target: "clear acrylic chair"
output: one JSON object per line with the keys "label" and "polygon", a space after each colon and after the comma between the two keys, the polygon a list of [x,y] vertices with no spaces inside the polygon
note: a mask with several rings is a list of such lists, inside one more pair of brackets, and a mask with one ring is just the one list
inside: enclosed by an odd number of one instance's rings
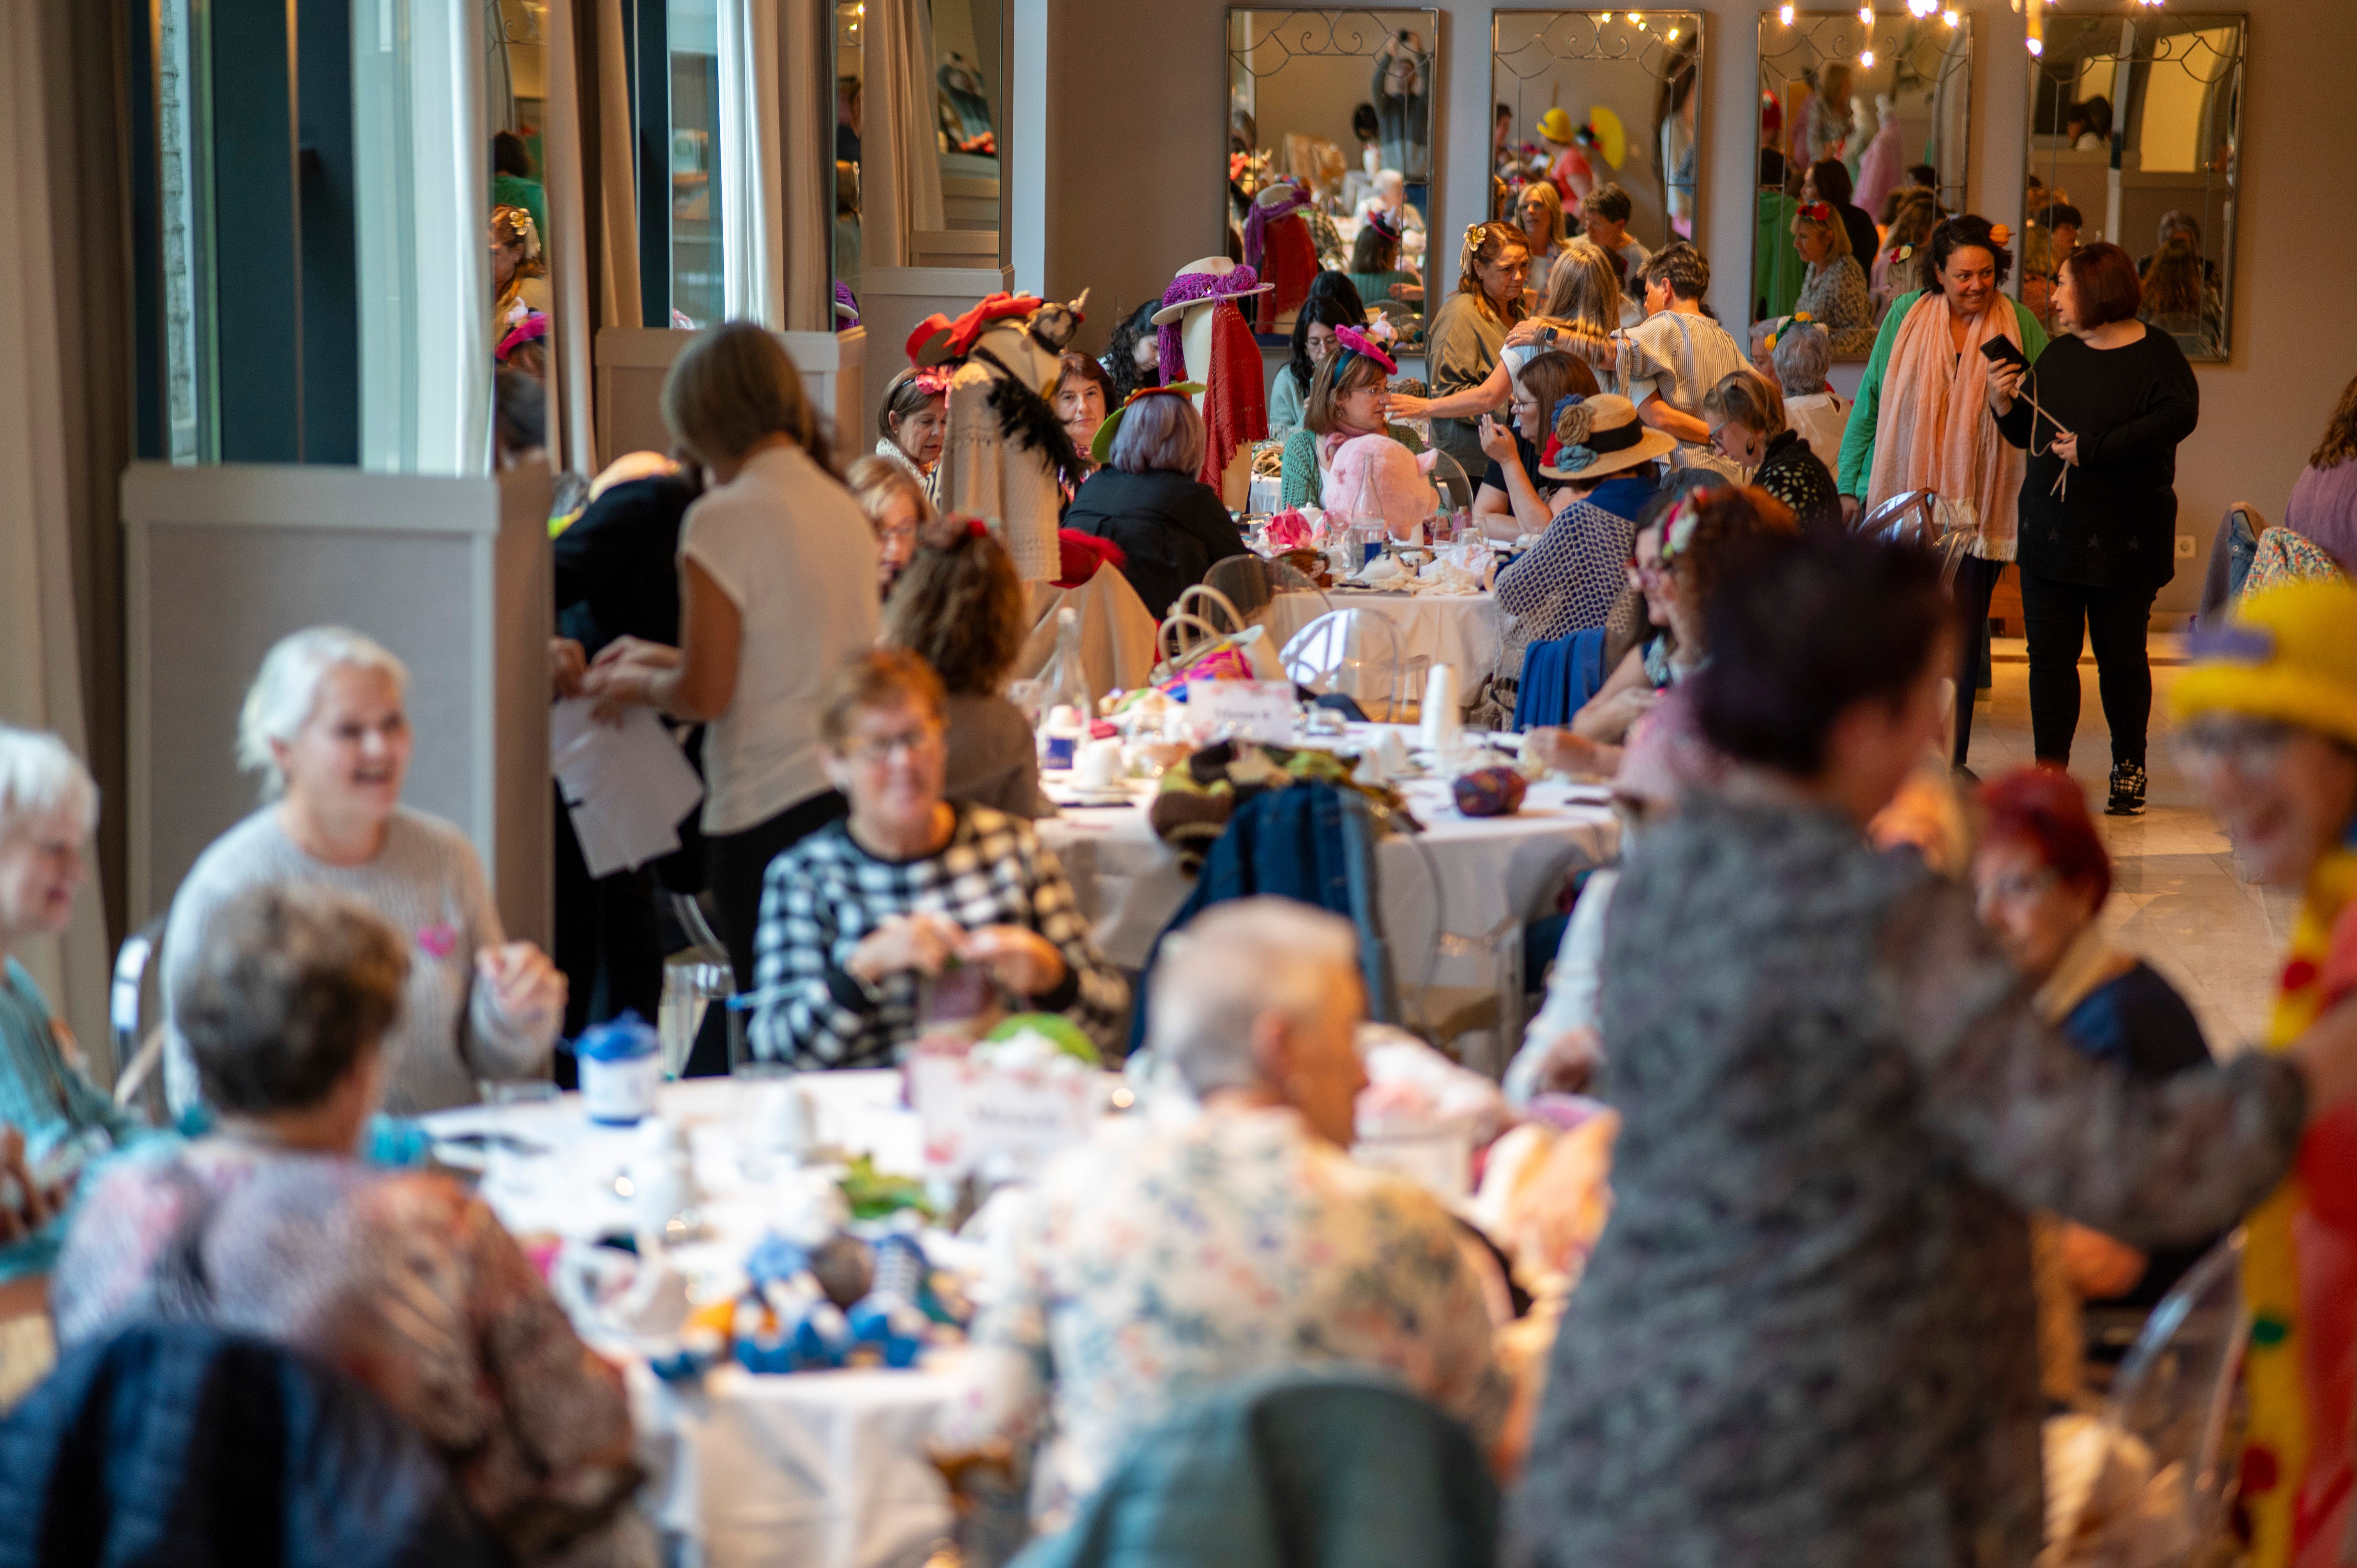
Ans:
{"label": "clear acrylic chair", "polygon": [[2117,1373],[2101,1418],[2101,1457],[2086,1478],[2087,1498],[2072,1513],[2048,1553],[2055,1563],[2126,1568],[2178,1568],[2208,1563],[2224,1532],[2238,1478],[2242,1446],[2236,1413],[2237,1382],[2250,1325],[2240,1290],[2244,1234],[2238,1230],[2201,1259],[2157,1305]]}
{"label": "clear acrylic chair", "polygon": [[1941,559],[1943,586],[1951,585],[1961,560],[1979,535],[1979,524],[1971,502],[1948,500],[1931,489],[1902,491],[1864,513],[1854,525],[1853,532],[1894,543],[1908,543],[1931,551]]}
{"label": "clear acrylic chair", "polygon": [[1372,721],[1400,722],[1406,706],[1399,632],[1388,618],[1372,610],[1347,608],[1323,614],[1301,628],[1286,645],[1279,658],[1286,676],[1316,695],[1340,693],[1352,698]]}

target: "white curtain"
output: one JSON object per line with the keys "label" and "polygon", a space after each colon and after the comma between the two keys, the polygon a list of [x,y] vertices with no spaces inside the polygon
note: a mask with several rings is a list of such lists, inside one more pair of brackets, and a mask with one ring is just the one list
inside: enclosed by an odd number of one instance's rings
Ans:
{"label": "white curtain", "polygon": [[490,364],[486,135],[479,95],[480,7],[461,0],[381,0],[355,15],[353,29],[354,202],[360,294],[362,467],[379,471],[461,475],[490,471]]}
{"label": "white curtain", "polygon": [[[40,7],[21,4],[0,6],[0,722],[56,732],[79,756],[89,757],[74,601],[68,441],[64,411],[68,396],[62,335],[70,324],[59,271],[60,250],[47,150],[67,132],[67,104],[56,100],[46,70]],[[103,1080],[112,1077],[105,1014],[109,950],[97,887],[86,884],[77,900],[73,925],[62,940],[42,940],[18,953],[59,1015],[74,1029]]]}
{"label": "white curtain", "polygon": [[726,317],[757,321],[775,330],[785,329],[782,208],[777,156],[782,131],[778,95],[779,32],[776,0],[722,0],[718,7],[719,159],[724,298]]}
{"label": "white curtain", "polygon": [[945,228],[939,154],[936,63],[930,0],[868,0],[866,55],[862,240],[866,265],[898,267],[916,265],[913,234]]}
{"label": "white curtain", "polygon": [[547,110],[554,357],[551,390],[552,451],[559,467],[590,476],[599,467],[593,426],[593,349],[596,332],[607,327],[638,328],[641,323],[635,172],[630,137],[630,90],[619,0],[569,0],[549,7],[550,93]]}

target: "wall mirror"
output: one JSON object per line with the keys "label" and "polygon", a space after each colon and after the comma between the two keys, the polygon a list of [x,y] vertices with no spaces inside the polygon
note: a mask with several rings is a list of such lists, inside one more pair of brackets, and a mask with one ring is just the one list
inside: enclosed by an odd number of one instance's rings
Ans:
{"label": "wall mirror", "polygon": [[1436,10],[1235,9],[1228,13],[1229,89],[1224,252],[1232,259],[1254,265],[1275,288],[1259,298],[1252,325],[1265,336],[1286,332],[1316,270],[1349,272],[1364,305],[1391,317],[1407,349],[1420,348],[1426,293],[1433,282],[1426,224],[1433,180],[1432,95],[1440,68]]}
{"label": "wall mirror", "polygon": [[856,307],[865,267],[994,266],[1002,262],[1000,169],[1003,6],[999,0],[835,0],[834,268],[839,316]]}
{"label": "wall mirror", "polygon": [[[1755,347],[1774,323],[1803,310],[1829,331],[1836,358],[1865,359],[1891,300],[1916,288],[1921,245],[1941,216],[1963,209],[1967,188],[1973,27],[1971,13],[1953,8],[1916,15],[1910,11],[1806,13],[1789,5],[1762,14],[1760,35],[1760,150],[1750,296]],[[1906,259],[1894,252],[1914,244]]]}
{"label": "wall mirror", "polygon": [[2140,12],[2133,16],[2047,16],[2044,52],[2035,65],[2029,141],[2031,169],[2025,204],[2021,299],[2050,325],[2053,271],[2072,245],[2102,240],[2121,245],[2136,261],[2144,287],[2143,319],[2172,334],[2190,359],[2217,360],[2228,358],[2241,99],[2248,20],[2241,15]]}
{"label": "wall mirror", "polygon": [[1534,306],[1544,304],[1551,263],[1564,243],[1587,232],[1624,265],[1624,282],[1650,253],[1674,240],[1693,238],[1698,181],[1697,71],[1701,56],[1703,18],[1696,12],[1499,11],[1492,13],[1491,216],[1521,225],[1532,237],[1531,286]]}

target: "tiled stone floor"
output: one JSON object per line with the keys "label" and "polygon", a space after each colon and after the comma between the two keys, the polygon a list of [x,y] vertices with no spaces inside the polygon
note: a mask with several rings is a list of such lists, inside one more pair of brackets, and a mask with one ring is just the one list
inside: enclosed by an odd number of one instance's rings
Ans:
{"label": "tiled stone floor", "polygon": [[[2092,661],[2082,661],[2083,710],[2072,757],[2072,773],[2086,787],[2115,860],[2115,889],[2103,917],[2120,947],[2143,958],[2178,986],[2200,1019],[2215,1054],[2227,1057],[2256,1042],[2265,1027],[2279,957],[2286,949],[2298,900],[2290,892],[2259,886],[2240,875],[2230,843],[2176,768],[2169,751],[2167,692],[2179,671],[2175,637],[2153,638],[2155,704],[2148,759],[2148,806],[2140,819],[2101,816],[2110,763],[2109,740]],[[1977,710],[1970,764],[1984,778],[2032,760],[2026,669],[2018,639],[1998,639],[1993,662],[1994,693]]]}

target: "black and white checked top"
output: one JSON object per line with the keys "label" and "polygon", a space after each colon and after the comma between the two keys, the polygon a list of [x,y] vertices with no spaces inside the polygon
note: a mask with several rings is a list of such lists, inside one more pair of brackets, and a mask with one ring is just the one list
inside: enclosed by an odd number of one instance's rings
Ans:
{"label": "black and white checked top", "polygon": [[942,916],[968,929],[1003,924],[1027,928],[1045,937],[1063,955],[1068,974],[1054,993],[1013,1001],[1019,1010],[1065,1013],[1102,1045],[1111,1045],[1127,1004],[1127,982],[1095,949],[1061,867],[1028,822],[988,808],[958,804],[952,840],[939,854],[908,862],[882,860],[859,847],[842,821],[828,825],[777,856],[766,872],[756,942],[756,1005],[748,1038],[758,1056],[809,1069],[888,1066],[918,1031],[919,982],[912,972],[890,975],[871,988],[842,967],[861,940],[890,917],[922,912]]}

